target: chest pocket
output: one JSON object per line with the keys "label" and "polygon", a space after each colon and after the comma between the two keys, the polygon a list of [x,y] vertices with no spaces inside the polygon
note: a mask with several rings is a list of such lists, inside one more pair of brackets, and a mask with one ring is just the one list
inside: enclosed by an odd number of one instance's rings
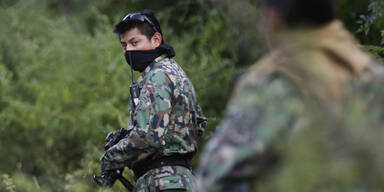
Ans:
{"label": "chest pocket", "polygon": [[166,166],[161,168],[152,170],[153,180],[149,186],[153,186],[156,190],[154,191],[192,191],[191,187],[194,186],[194,179],[192,173],[186,168],[179,166]]}
{"label": "chest pocket", "polygon": [[179,175],[167,175],[169,176],[164,176],[158,179],[157,180],[155,183],[156,186],[154,187],[160,191],[187,191],[187,186],[186,179]]}

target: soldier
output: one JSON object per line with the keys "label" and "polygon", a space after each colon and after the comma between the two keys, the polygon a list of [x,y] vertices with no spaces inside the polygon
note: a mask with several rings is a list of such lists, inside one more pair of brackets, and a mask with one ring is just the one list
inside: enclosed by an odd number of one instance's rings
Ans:
{"label": "soldier", "polygon": [[206,119],[203,115],[200,107],[197,102],[194,87],[184,71],[172,58],[175,54],[172,47],[165,44],[159,22],[150,10],[128,14],[115,27],[114,31],[118,36],[123,49],[126,60],[133,70],[142,72],[138,80],[139,93],[137,97],[131,94],[132,100],[130,104],[130,120],[128,124],[127,135],[116,144],[108,149],[101,159],[102,183],[108,186],[112,186],[116,179],[116,171],[128,166],[132,169],[135,175],[136,184],[133,191],[195,191],[195,182],[192,174],[190,162],[197,148],[197,140],[204,131]]}
{"label": "soldier", "polygon": [[[291,188],[278,188],[278,182],[266,181],[269,177],[278,178],[283,173],[276,170],[278,166],[282,166],[285,152],[289,149],[293,151],[310,146],[287,145],[289,140],[293,143],[301,143],[291,139],[298,131],[302,131],[312,126],[320,129],[312,129],[312,134],[324,130],[334,133],[338,130],[348,132],[340,127],[357,126],[357,124],[346,124],[354,118],[344,118],[348,111],[347,105],[362,109],[357,118],[374,111],[376,119],[383,118],[382,109],[373,110],[375,103],[372,98],[379,98],[371,94],[380,92],[379,82],[383,82],[384,70],[375,60],[361,50],[358,43],[336,18],[335,7],[331,0],[263,0],[262,7],[267,37],[271,47],[270,53],[249,69],[247,73],[242,76],[236,86],[225,117],[210,140],[206,145],[201,158],[197,176],[197,184],[201,192],[208,191],[296,191]],[[306,160],[305,156],[297,162],[296,172],[308,176],[297,182],[297,191],[322,191],[320,183],[316,182],[315,188],[299,188],[308,185],[305,181],[314,176],[310,169],[299,172]],[[340,141],[338,148],[333,149],[353,148],[349,139],[341,138],[329,139],[327,144]],[[363,189],[362,186],[369,186],[362,177],[358,177],[352,185],[356,187],[353,191]],[[357,157],[359,153],[348,153],[335,154],[334,159],[347,156],[362,160],[361,156]],[[325,182],[327,187],[340,181],[341,177]],[[369,85],[370,89],[360,89],[359,95],[355,92],[361,85]],[[357,102],[349,102],[352,100],[357,101],[361,92],[367,95]],[[323,176],[330,176],[331,167],[321,170],[327,172]],[[341,179],[351,178],[358,173],[354,172],[348,176]],[[313,135],[308,134],[306,138],[314,138],[321,134]],[[364,108],[364,102],[373,102],[368,107]],[[347,171],[356,170],[358,166],[352,167]],[[355,139],[352,143],[364,142]],[[339,134],[330,134],[332,138]],[[372,166],[364,163],[365,167]],[[296,175],[292,174],[290,180]],[[306,164],[315,163],[311,161]],[[360,126],[363,122],[359,121]]]}

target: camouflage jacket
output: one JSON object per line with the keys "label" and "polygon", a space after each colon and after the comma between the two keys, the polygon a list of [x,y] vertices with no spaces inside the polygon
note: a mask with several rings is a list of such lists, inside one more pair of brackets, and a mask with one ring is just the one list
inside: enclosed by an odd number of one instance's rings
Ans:
{"label": "camouflage jacket", "polygon": [[[345,110],[342,106],[348,101],[347,97],[354,94],[348,90],[354,90],[351,85],[364,84],[369,84],[378,81],[384,82],[384,69],[369,56],[360,50],[357,43],[338,21],[316,31],[302,31],[297,34],[285,34],[286,39],[267,56],[249,70],[240,80],[237,84],[232,98],[228,106],[227,114],[206,146],[202,155],[197,176],[197,183],[201,192],[208,191],[255,191],[254,184],[265,179],[268,174],[274,175],[273,169],[279,162],[280,156],[279,152],[287,150],[283,144],[293,133],[305,127],[310,127],[314,114],[322,112],[325,118],[315,125],[325,128],[325,123],[342,115]],[[260,191],[288,191],[290,188],[280,189],[256,188]],[[295,191],[316,191],[300,188]],[[303,186],[303,180],[300,180],[298,186]],[[310,171],[306,179],[312,176]],[[272,183],[274,187],[279,185]]]}
{"label": "camouflage jacket", "polygon": [[106,152],[101,159],[101,164],[102,170],[108,170],[122,168],[127,161],[132,163],[140,161],[148,157],[167,156],[174,154],[183,154],[195,152],[197,148],[197,138],[203,133],[204,129],[203,123],[205,120],[200,107],[197,102],[193,85],[181,67],[173,60],[164,55],[157,58],[151,65],[147,67],[138,80],[140,91],[139,101],[135,109],[132,109],[132,103],[130,104],[131,108],[131,119],[128,125],[129,135],[108,150]]}

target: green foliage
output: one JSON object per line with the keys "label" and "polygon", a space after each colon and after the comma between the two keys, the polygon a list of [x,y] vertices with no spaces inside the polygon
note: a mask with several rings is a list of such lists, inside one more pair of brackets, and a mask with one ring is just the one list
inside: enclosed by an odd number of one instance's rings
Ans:
{"label": "green foliage", "polygon": [[358,34],[362,34],[361,40],[366,44],[363,48],[372,54],[377,58],[383,62],[384,54],[384,31],[382,30],[384,26],[384,0],[370,0],[368,7],[368,14],[361,14],[360,19],[356,22],[360,25],[357,31]]}
{"label": "green foliage", "polygon": [[[384,26],[384,0],[371,0],[368,8],[369,14],[360,16],[361,20],[358,21],[360,27],[357,31],[357,33],[363,33],[364,35],[363,40],[367,41],[368,39],[367,45],[363,46],[364,49],[372,54],[382,61],[384,57],[384,30],[382,30]],[[376,35],[369,35],[374,34]]]}
{"label": "green foliage", "polygon": [[30,191],[27,183],[32,183],[30,175],[50,191],[62,191],[69,186],[75,185],[65,178],[65,174],[73,174],[77,181],[90,186],[84,186],[82,191],[93,191],[94,187],[89,179],[92,173],[98,171],[98,165],[90,166],[96,164],[102,153],[103,140],[106,133],[120,127],[124,127],[128,119],[127,109],[129,98],[128,90],[129,86],[129,70],[123,62],[119,46],[116,42],[116,37],[110,32],[112,27],[104,23],[104,28],[98,28],[93,35],[86,33],[75,27],[77,21],[64,17],[51,17],[42,9],[29,9],[29,5],[19,4],[0,11],[3,22],[0,53],[2,53],[1,68],[1,108],[0,119],[1,123],[0,136],[1,143],[0,152],[7,155],[0,165],[0,170],[11,173],[19,164],[22,173],[14,178],[17,187],[26,186],[24,191]]}
{"label": "green foliage", "polygon": [[345,23],[348,29],[355,33],[356,36],[360,41],[363,45],[363,48],[375,56],[380,60],[383,61],[384,53],[383,55],[384,37],[383,29],[384,25],[384,1],[382,0],[357,1],[338,0],[340,7],[341,18]]}
{"label": "green foliage", "polygon": [[[360,27],[357,32],[362,33],[367,37],[371,30],[373,30],[382,29],[384,25],[384,11],[383,13],[384,7],[384,1],[382,0],[371,0],[369,5],[368,8],[368,13],[369,14],[365,15],[364,14],[360,15],[360,20],[356,21],[360,24]],[[381,45],[384,45],[384,37],[380,42]]]}
{"label": "green foliage", "polygon": [[380,60],[382,61],[380,62],[384,62],[384,47],[377,46],[371,45],[365,45],[367,46],[363,46],[363,49],[369,52],[373,55]]}
{"label": "green foliage", "polygon": [[10,175],[4,174],[1,177],[2,185],[0,185],[1,186],[0,190],[1,189],[5,190],[4,189],[9,192],[15,192],[15,184],[14,184],[12,179],[8,176]]}

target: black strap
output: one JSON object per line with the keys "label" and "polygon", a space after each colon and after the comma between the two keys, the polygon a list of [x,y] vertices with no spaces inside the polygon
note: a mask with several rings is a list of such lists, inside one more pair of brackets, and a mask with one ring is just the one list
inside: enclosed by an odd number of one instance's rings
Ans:
{"label": "black strap", "polygon": [[165,166],[182,166],[187,168],[191,170],[192,169],[191,164],[191,160],[193,156],[193,153],[189,153],[187,154],[176,154],[169,156],[161,156],[149,161],[147,160],[143,160],[134,164],[132,167],[132,169],[135,175],[135,180],[136,180],[150,170],[153,169],[159,168]]}

